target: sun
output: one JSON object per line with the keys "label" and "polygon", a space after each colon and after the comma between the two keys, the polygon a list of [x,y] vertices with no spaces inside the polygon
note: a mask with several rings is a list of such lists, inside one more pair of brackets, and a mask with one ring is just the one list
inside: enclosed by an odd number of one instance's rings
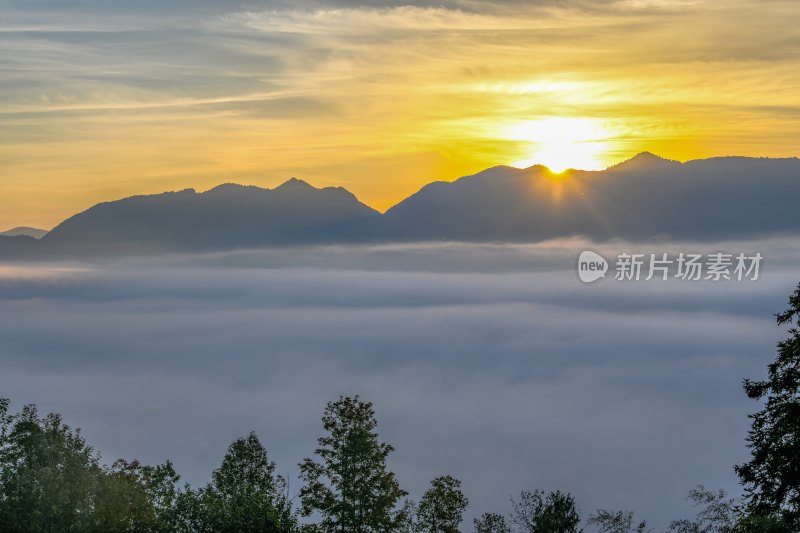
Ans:
{"label": "sun", "polygon": [[601,170],[607,166],[601,156],[608,151],[608,142],[611,134],[601,121],[585,118],[571,118],[553,117],[534,121],[520,122],[507,128],[503,136],[507,139],[519,141],[528,141],[534,144],[532,157],[511,163],[514,167],[524,168],[537,164],[546,165],[553,173],[560,173],[569,168],[587,170]]}

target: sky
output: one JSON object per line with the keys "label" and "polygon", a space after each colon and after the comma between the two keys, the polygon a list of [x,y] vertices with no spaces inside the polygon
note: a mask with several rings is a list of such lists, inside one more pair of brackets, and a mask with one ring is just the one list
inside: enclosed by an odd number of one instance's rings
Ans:
{"label": "sky", "polygon": [[427,244],[316,247],[62,264],[0,266],[0,396],[11,397],[14,410],[32,401],[44,412],[61,412],[67,424],[79,428],[109,464],[120,456],[153,464],[171,459],[185,482],[206,484],[232,440],[255,430],[296,496],[299,486],[297,463],[314,452],[325,403],[355,393],[374,403],[381,437],[396,448],[388,462],[403,487],[418,499],[432,478],[449,473],[461,480],[470,503],[463,531],[471,531],[472,518],[484,512],[510,513],[509,496],[525,489],[571,491],[584,518],[598,507],[632,510],[661,532],[671,520],[695,515],[685,495],[698,484],[741,494],[732,465],[746,461],[747,415],[760,407],[741,391],[742,378],[762,379],[787,328],[777,326],[773,314],[782,311],[796,284],[800,255],[794,238],[714,243],[714,250],[759,250],[765,258],[758,281],[681,281],[619,282],[609,277],[587,286],[577,280],[576,250],[589,246],[610,258],[619,251],[708,250],[708,244],[674,243],[653,246],[616,243],[597,245],[575,240],[553,241],[532,245]]}
{"label": "sky", "polygon": [[506,1],[320,1],[120,0],[3,0],[0,11],[0,230],[24,224],[49,229],[65,218],[98,202],[136,194],[193,188],[204,190],[229,181],[272,187],[295,175],[317,186],[343,185],[376,209],[384,210],[432,180],[449,180],[499,164],[600,169],[645,150],[679,160],[725,155],[795,157],[800,139],[800,8],[795,1],[628,0]]}

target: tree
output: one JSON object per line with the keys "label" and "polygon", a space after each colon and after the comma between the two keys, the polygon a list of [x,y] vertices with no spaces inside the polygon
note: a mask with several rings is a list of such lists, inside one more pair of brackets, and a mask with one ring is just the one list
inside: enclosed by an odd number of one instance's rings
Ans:
{"label": "tree", "polygon": [[372,403],[362,401],[357,397],[342,397],[337,401],[328,403],[322,419],[323,427],[327,434],[318,439],[318,448],[314,451],[321,461],[306,458],[300,465],[300,477],[305,483],[300,492],[303,515],[308,516],[317,511],[322,518],[316,529],[325,532],[358,533],[382,533],[399,530],[404,521],[403,511],[395,510],[399,500],[407,494],[401,489],[393,473],[387,469],[386,459],[393,450],[392,446],[380,442],[376,430],[377,424]]}
{"label": "tree", "polygon": [[35,406],[28,405],[15,415],[8,415],[9,400],[0,399],[0,531],[19,532],[29,531],[46,532],[54,531],[99,532],[158,531],[157,510],[151,501],[142,467],[138,462],[117,461],[109,468],[100,465],[100,457],[86,442],[78,429],[73,429],[63,423],[59,414],[49,414],[41,418]]}
{"label": "tree", "polygon": [[687,499],[693,502],[697,506],[703,506],[694,520],[684,519],[671,522],[670,530],[679,533],[733,533],[737,531],[737,523],[740,517],[736,499],[728,498],[725,490],[711,491],[706,489],[701,485],[690,491]]}
{"label": "tree", "polygon": [[712,491],[705,489],[702,485],[689,492],[688,499],[701,507],[695,519],[691,520],[685,519],[671,522],[670,530],[679,533],[791,533],[796,530],[788,525],[778,513],[750,513],[741,499],[729,498],[724,490]]}
{"label": "tree", "polygon": [[7,416],[7,401],[2,412],[4,421],[2,449],[2,465],[0,469],[0,531],[53,531],[86,528],[90,525],[94,486],[100,470],[98,457],[81,436],[79,431],[64,425],[58,415],[48,415],[41,419],[35,406],[29,405],[16,415]]}
{"label": "tree", "polygon": [[184,522],[189,530],[213,532],[240,532],[287,533],[296,530],[297,524],[285,491],[285,483],[282,477],[275,475],[275,464],[269,460],[266,450],[256,435],[251,432],[247,437],[238,439],[230,445],[220,467],[213,472],[211,484],[191,494],[187,494],[180,503],[182,512],[186,515]]}
{"label": "tree", "polygon": [[474,528],[474,533],[511,533],[511,529],[508,525],[504,516],[496,513],[483,513],[480,517],[473,520]]}
{"label": "tree", "polygon": [[794,530],[784,520],[779,514],[773,513],[768,514],[750,514],[743,516],[737,525],[736,533],[792,533]]}
{"label": "tree", "polygon": [[573,497],[567,493],[562,493],[558,490],[546,494],[542,491],[521,491],[519,502],[511,498],[513,511],[512,516],[512,522],[519,527],[526,533],[577,533],[580,519]]}
{"label": "tree", "polygon": [[129,462],[119,459],[97,476],[95,491],[97,495],[93,499],[91,530],[108,532],[139,531],[167,531],[158,527],[157,511],[150,500],[145,481],[142,467],[138,461]]}
{"label": "tree", "polygon": [[598,509],[594,514],[589,516],[588,524],[598,526],[599,533],[647,533],[653,530],[647,528],[646,522],[642,521],[634,526],[634,513],[622,511],[612,512],[602,509]]}
{"label": "tree", "polygon": [[177,510],[177,506],[181,493],[176,487],[180,477],[176,472],[173,465],[169,460],[163,464],[155,466],[141,466],[141,477],[144,484],[148,499],[155,512],[155,520],[151,530],[159,532],[169,532],[180,531]]}
{"label": "tree", "polygon": [[765,400],[764,408],[751,416],[752,424],[747,437],[747,444],[751,453],[750,461],[735,468],[747,492],[747,501],[749,513],[761,516],[780,514],[785,522],[795,530],[800,530],[800,328],[800,284],[789,299],[789,308],[776,316],[779,325],[790,324],[789,337],[777,344],[778,352],[776,359],[768,365],[768,379],[761,381],[744,380],[743,386],[747,396],[754,400]]}
{"label": "tree", "polygon": [[460,489],[461,482],[450,475],[435,478],[431,483],[431,487],[424,494],[417,508],[417,525],[418,531],[429,533],[458,533],[458,526],[463,519],[463,513],[468,505],[468,500]]}
{"label": "tree", "polygon": [[397,524],[396,533],[418,533],[416,521],[416,514],[417,506],[413,500],[409,498],[406,498],[397,514],[398,519]]}

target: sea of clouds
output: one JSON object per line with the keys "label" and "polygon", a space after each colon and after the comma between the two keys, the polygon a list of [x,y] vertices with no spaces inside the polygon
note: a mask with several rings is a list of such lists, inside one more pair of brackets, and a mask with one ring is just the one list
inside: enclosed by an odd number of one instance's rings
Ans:
{"label": "sea of clouds", "polygon": [[[313,453],[325,402],[354,393],[374,402],[382,438],[397,448],[389,462],[405,488],[418,498],[431,478],[448,473],[460,478],[471,503],[465,530],[471,530],[471,518],[483,512],[510,512],[509,496],[525,489],[565,490],[575,495],[584,517],[598,507],[633,510],[659,527],[693,512],[685,494],[697,484],[739,492],[733,465],[748,458],[744,440],[750,413],[759,407],[740,390],[742,377],[762,378],[786,329],[777,327],[772,313],[781,311],[800,278],[800,253],[793,238],[749,242],[592,245],[575,239],[531,245],[487,245],[451,243],[255,250],[216,254],[121,259],[80,263],[0,265],[0,395],[12,398],[14,408],[33,401],[44,411],[58,411],[102,451],[105,463],[123,456],[154,464],[171,458],[186,482],[204,484],[234,438],[255,430],[297,494],[297,462]],[[587,286],[576,275],[577,256],[586,247],[612,258],[619,252],[700,251],[762,252],[764,259],[758,281],[614,281],[613,275]]]}

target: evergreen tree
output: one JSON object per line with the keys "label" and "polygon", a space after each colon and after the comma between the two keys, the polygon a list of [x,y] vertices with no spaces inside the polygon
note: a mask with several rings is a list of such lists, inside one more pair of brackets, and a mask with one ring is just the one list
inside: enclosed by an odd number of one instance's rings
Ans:
{"label": "evergreen tree", "polygon": [[764,408],[751,416],[752,425],[747,437],[747,443],[751,453],[750,461],[735,468],[747,491],[748,509],[753,515],[764,516],[781,515],[784,521],[796,531],[800,531],[800,331],[797,326],[800,321],[800,284],[790,297],[788,310],[775,316],[779,325],[790,324],[789,337],[778,344],[778,353],[776,359],[768,365],[768,379],[761,381],[744,380],[744,390],[751,399],[764,401]]}
{"label": "evergreen tree", "polygon": [[398,503],[406,494],[399,486],[394,474],[387,469],[386,460],[393,449],[390,445],[380,442],[376,430],[377,424],[372,404],[356,398],[342,397],[337,401],[328,403],[322,419],[326,435],[318,439],[318,447],[315,452],[320,462],[307,458],[300,464],[301,478],[305,483],[300,492],[303,514],[308,516],[316,512],[322,517],[316,529],[325,532],[358,533],[384,533],[399,530],[404,522],[403,512],[395,509]]}
{"label": "evergreen tree", "polygon": [[230,445],[220,467],[212,473],[212,483],[192,494],[186,494],[180,504],[181,512],[184,516],[185,528],[192,531],[226,533],[288,533],[296,530],[297,524],[285,492],[285,483],[282,477],[275,475],[275,464],[269,460],[266,450],[256,435],[251,432],[247,437],[238,439]]}

